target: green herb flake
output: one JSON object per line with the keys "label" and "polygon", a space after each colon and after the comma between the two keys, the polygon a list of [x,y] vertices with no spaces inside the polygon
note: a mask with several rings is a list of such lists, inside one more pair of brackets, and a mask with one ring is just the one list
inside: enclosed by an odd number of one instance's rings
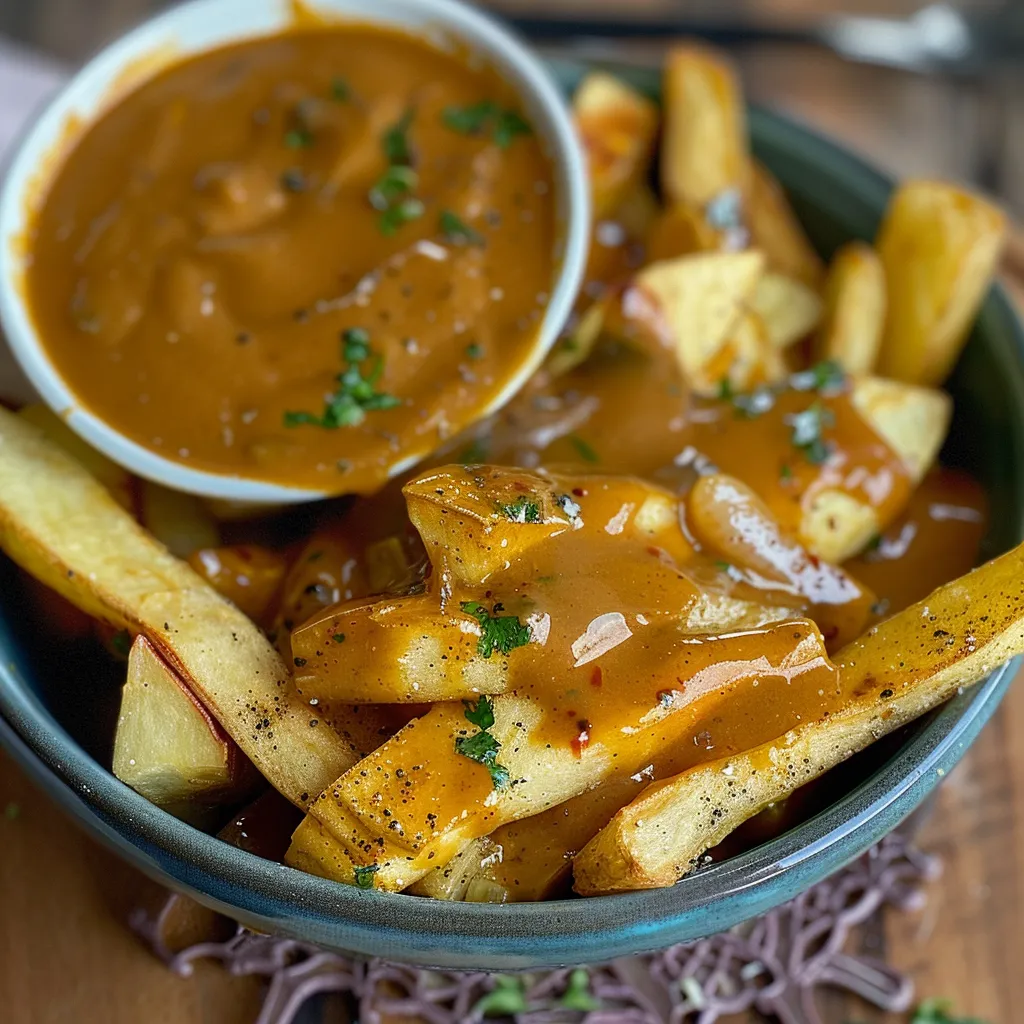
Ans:
{"label": "green herb flake", "polygon": [[488,768],[494,788],[499,791],[509,784],[510,778],[508,770],[496,761],[502,744],[488,731],[494,724],[493,704],[485,694],[476,702],[464,701],[464,717],[472,724],[477,726],[480,731],[472,735],[457,737],[455,741],[456,752]]}
{"label": "green herb flake", "polygon": [[365,890],[369,890],[375,888],[375,877],[379,869],[379,864],[365,865],[355,866],[354,871],[354,881],[357,888]]}
{"label": "green herb flake", "polygon": [[19,804],[13,801],[8,801],[5,806],[3,815],[5,820],[13,822],[19,818],[21,814],[21,808]]}
{"label": "green herb flake", "polygon": [[805,410],[787,417],[787,421],[791,429],[791,444],[800,451],[808,462],[816,465],[824,463],[829,457],[830,447],[823,438],[823,431],[835,423],[834,414],[819,402],[815,402]]}
{"label": "green herb flake", "polygon": [[382,213],[379,219],[379,228],[382,234],[389,237],[397,233],[398,229],[406,224],[419,218],[423,215],[425,207],[421,200],[414,197],[408,197]]}
{"label": "green herb flake", "polygon": [[731,381],[728,377],[724,377],[718,382],[717,394],[717,398],[722,401],[730,401],[735,397],[735,392]]}
{"label": "green herb flake", "polygon": [[524,496],[520,496],[512,503],[499,505],[500,512],[510,521],[518,523],[538,523],[542,521],[538,504]]}
{"label": "green herb flake", "polygon": [[792,480],[793,476],[793,472],[789,463],[783,463],[780,468],[779,479],[783,482],[788,482]]}
{"label": "green herb flake", "polygon": [[119,655],[123,657],[128,657],[132,646],[132,637],[127,629],[115,633],[111,639],[111,645],[114,651]]}
{"label": "green herb flake", "polygon": [[725,573],[731,573],[733,567],[729,562],[722,560],[718,560],[713,564],[721,571]]}
{"label": "green herb flake", "polygon": [[342,633],[336,633],[332,634],[332,638],[333,642],[337,644],[341,644],[345,642],[346,638],[346,634]]}
{"label": "green herb flake", "polygon": [[518,135],[532,135],[532,127],[516,111],[502,108],[493,101],[487,100],[463,107],[447,107],[442,116],[443,123],[452,130],[465,135],[481,135],[488,134],[499,148],[507,148]]}
{"label": "green herb flake", "polygon": [[910,1024],[987,1024],[982,1019],[974,1017],[967,1018],[953,1016],[951,1001],[944,999],[928,999],[921,1003],[915,1011]]}
{"label": "green herb flake", "polygon": [[312,132],[308,128],[300,127],[287,131],[284,137],[284,143],[287,148],[295,150],[312,147],[314,140]]}
{"label": "green herb flake", "polygon": [[381,138],[382,149],[387,160],[390,165],[400,165],[408,167],[413,163],[412,151],[409,139],[409,130],[415,115],[415,110],[409,107],[399,120],[385,131]]}
{"label": "green herb flake", "polygon": [[330,98],[338,102],[343,102],[348,101],[351,97],[351,90],[346,80],[336,75],[331,81],[329,91]]}
{"label": "green herb flake", "polygon": [[460,606],[461,610],[476,619],[481,626],[481,635],[478,641],[478,653],[486,659],[490,657],[496,649],[506,656],[513,650],[530,642],[531,630],[529,626],[521,623],[516,615],[494,615],[478,602],[462,602]]}
{"label": "green herb flake", "polygon": [[383,359],[378,356],[371,370],[365,376],[361,365],[370,357],[369,336],[362,328],[352,328],[342,334],[342,353],[349,366],[336,379],[339,385],[337,391],[327,400],[323,413],[319,415],[304,411],[286,411],[283,418],[285,427],[295,427],[304,425],[317,426],[328,429],[357,425],[363,421],[367,412],[394,408],[402,403],[399,398],[377,390],[376,385],[383,371]]}
{"label": "green herb flake", "polygon": [[486,243],[483,235],[467,224],[454,212],[446,209],[441,212],[439,220],[440,230],[446,241],[456,245],[465,246],[482,246]]}
{"label": "green herb flake", "polygon": [[582,438],[575,434],[569,435],[569,439],[579,456],[585,461],[592,463],[597,463],[601,460],[594,448]]}
{"label": "green herb flake", "polygon": [[505,975],[494,976],[494,988],[477,1001],[471,1013],[487,1017],[511,1016],[527,1012],[529,1008],[525,995],[523,983],[519,978]]}
{"label": "green herb flake", "polygon": [[388,168],[369,191],[368,196],[371,206],[380,211],[388,211],[391,207],[414,191],[418,184],[418,174],[411,167],[396,165]]}
{"label": "green herb flake", "polygon": [[601,1001],[593,995],[590,989],[590,978],[588,972],[582,968],[577,968],[570,973],[566,989],[558,1003],[558,1007],[569,1010],[583,1012],[592,1012],[601,1008]]}
{"label": "green herb flake", "polygon": [[473,342],[466,346],[466,355],[473,360],[478,360],[484,357],[484,348],[477,342]]}

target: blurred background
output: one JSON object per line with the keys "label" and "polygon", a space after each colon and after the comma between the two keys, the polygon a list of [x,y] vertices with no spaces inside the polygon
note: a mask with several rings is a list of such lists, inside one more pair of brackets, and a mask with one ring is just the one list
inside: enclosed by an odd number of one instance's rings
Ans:
{"label": "blurred background", "polygon": [[[1024,209],[1024,0],[960,0],[956,3],[921,4],[908,0],[868,0],[846,4],[825,0],[492,0],[484,5],[511,19],[544,50],[561,56],[574,53],[610,60],[653,63],[671,36],[695,32],[728,46],[741,66],[749,96],[759,103],[784,110],[854,145],[880,166],[896,174],[925,173],[969,181],[1003,197],[1019,215]],[[142,17],[169,4],[166,0],[0,0],[0,107],[4,96],[3,57],[11,65],[11,43],[34,51],[57,70],[73,66]]]}

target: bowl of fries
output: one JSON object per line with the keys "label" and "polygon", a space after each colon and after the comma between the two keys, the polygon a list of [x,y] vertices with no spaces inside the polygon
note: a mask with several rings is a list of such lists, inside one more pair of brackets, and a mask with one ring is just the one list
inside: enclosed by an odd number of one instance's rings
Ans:
{"label": "bowl of fries", "polygon": [[[0,740],[58,802],[145,872],[250,926],[342,950],[449,969],[510,970],[607,960],[726,930],[792,897],[864,851],[901,822],[957,762],[999,704],[1024,646],[1024,330],[994,277],[1005,219],[987,200],[940,181],[893,183],[839,146],[778,115],[746,106],[727,59],[696,43],[674,48],[664,69],[608,69],[556,64],[589,158],[595,218],[590,272],[574,316],[542,371],[506,412],[438,453],[388,494],[282,514],[260,526],[260,542],[199,500],[132,479],[36,406],[0,416]],[[539,678],[581,680],[552,697]],[[568,427],[552,418],[570,403]],[[601,434],[600,409],[616,416]]]}

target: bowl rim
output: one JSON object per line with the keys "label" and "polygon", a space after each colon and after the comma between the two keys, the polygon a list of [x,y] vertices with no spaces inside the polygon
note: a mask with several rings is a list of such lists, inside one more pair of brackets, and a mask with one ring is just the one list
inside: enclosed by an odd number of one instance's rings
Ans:
{"label": "bowl rim", "polygon": [[[12,147],[0,186],[0,327],[18,364],[45,403],[90,445],[135,474],[174,489],[215,499],[255,505],[293,504],[327,498],[336,492],[298,487],[192,467],[168,458],[124,435],[93,412],[73,391],[47,353],[32,317],[22,282],[26,260],[21,243],[34,203],[42,197],[70,147],[63,139],[69,119],[82,116],[87,127],[103,116],[113,96],[124,95],[175,63],[221,46],[276,34],[292,20],[287,0],[189,0],[145,20],[97,52],[56,91]],[[535,341],[518,367],[477,419],[490,415],[512,398],[540,365],[563,329],[582,281],[589,247],[590,195],[584,155],[564,97],[544,62],[508,27],[493,16],[458,0],[310,0],[311,8],[340,23],[377,24],[400,28],[428,40],[437,33],[464,43],[492,63],[511,82],[528,110],[551,160],[560,230],[555,274]],[[389,477],[402,473],[431,452],[401,451],[401,457],[389,467]],[[200,31],[211,17],[217,17],[212,38],[200,45],[181,44],[190,31]]]}
{"label": "bowl rim", "polygon": [[[446,969],[513,970],[603,961],[721,932],[791,898],[865,851],[917,807],[960,758],[994,712],[1021,661],[1015,659],[923,720],[920,729],[872,775],[818,814],[776,838],[697,872],[668,889],[534,904],[497,905],[452,903],[357,889],[317,878],[242,851],[180,822],[127,787],[83,751],[18,679],[17,667],[0,658],[0,714],[19,741],[35,758],[35,773],[94,831],[144,871],[249,925],[334,949]],[[790,119],[752,107],[750,124],[756,138],[789,146],[808,163],[823,169],[820,188],[829,190],[837,180],[880,209],[893,183],[840,145]],[[1005,337],[1015,359],[1024,364],[1024,328],[998,284],[986,298],[979,320],[998,337]],[[1024,408],[1024,372],[1012,383]],[[1024,473],[1017,485],[1018,507],[1024,507]],[[4,645],[5,624],[0,618],[0,651]],[[1013,434],[1009,442],[1018,450],[1023,442]]]}

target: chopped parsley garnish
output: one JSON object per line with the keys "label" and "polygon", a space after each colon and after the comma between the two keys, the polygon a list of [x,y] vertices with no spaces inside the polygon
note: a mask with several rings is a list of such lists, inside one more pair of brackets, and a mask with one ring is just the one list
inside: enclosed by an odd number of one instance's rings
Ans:
{"label": "chopped parsley garnish", "polygon": [[284,142],[287,148],[292,149],[300,149],[312,147],[314,141],[312,132],[307,127],[298,127],[290,130],[284,135]]}
{"label": "chopped parsley garnish", "polygon": [[517,977],[497,974],[494,978],[494,988],[478,1000],[472,1011],[474,1015],[478,1014],[484,1017],[511,1016],[522,1013],[526,1013],[529,1009],[522,980]]}
{"label": "chopped parsley garnish", "polygon": [[375,886],[375,876],[379,870],[379,864],[365,865],[355,866],[354,871],[354,881],[357,888],[365,890],[373,889]]}
{"label": "chopped parsley garnish", "polygon": [[592,463],[596,463],[600,461],[598,454],[592,446],[582,438],[577,435],[569,435],[570,440],[578,455],[585,461]]}
{"label": "chopped parsley garnish", "polygon": [[791,442],[804,456],[807,461],[813,464],[821,464],[829,458],[830,448],[823,438],[823,430],[834,425],[835,419],[834,414],[819,402],[814,402],[807,410],[788,416],[787,421],[791,429]]}
{"label": "chopped parsley garnish", "polygon": [[329,92],[332,99],[339,102],[343,102],[349,100],[351,96],[351,90],[346,80],[338,76],[331,79]]}
{"label": "chopped parsley garnish", "polygon": [[385,157],[390,165],[396,165],[411,166],[413,161],[411,147],[408,135],[415,113],[414,108],[408,108],[399,120],[382,134],[381,142]]}
{"label": "chopped parsley garnish", "polygon": [[952,1003],[946,999],[929,999],[921,1003],[916,1010],[910,1024],[987,1024],[982,1019],[973,1017],[969,1018],[956,1017],[952,1016]]}
{"label": "chopped parsley garnish", "polygon": [[592,1012],[601,1008],[601,1001],[593,995],[590,989],[590,979],[587,971],[582,968],[577,968],[570,973],[566,989],[558,1003],[558,1007],[569,1010],[583,1012]]}
{"label": "chopped parsley garnish", "polygon": [[807,391],[812,390],[828,393],[833,393],[841,390],[845,385],[847,378],[842,366],[836,360],[824,360],[807,370],[792,374],[789,379],[789,386],[795,390]]}
{"label": "chopped parsley garnish", "polygon": [[111,639],[111,645],[115,652],[124,657],[128,657],[132,644],[132,637],[128,630],[119,630]]}
{"label": "chopped parsley garnish", "polygon": [[336,392],[326,400],[323,412],[319,415],[303,411],[289,411],[284,413],[284,426],[289,427],[304,425],[319,426],[328,429],[357,425],[363,421],[367,412],[392,408],[401,404],[401,400],[394,396],[377,390],[376,386],[383,370],[383,359],[378,356],[369,372],[365,376],[361,365],[370,357],[369,336],[362,328],[352,328],[342,334],[342,355],[349,366],[336,377],[339,386]]}
{"label": "chopped parsley garnish", "polygon": [[477,342],[471,342],[465,349],[467,355],[470,359],[477,360],[482,358],[484,354],[483,347]]}
{"label": "chopped parsley garnish", "polygon": [[494,788],[499,790],[508,785],[510,778],[508,770],[496,761],[502,744],[488,731],[494,724],[493,704],[486,695],[482,695],[477,702],[464,701],[464,717],[472,724],[478,727],[479,731],[471,736],[460,736],[455,739],[455,748],[456,752],[486,767],[490,774]]}
{"label": "chopped parsley garnish", "polygon": [[447,241],[457,245],[468,246],[468,245],[483,246],[485,242],[484,236],[464,222],[457,214],[450,210],[443,210],[440,215],[440,230]]}
{"label": "chopped parsley garnish", "polygon": [[732,569],[732,565],[728,562],[723,560],[718,560],[713,564],[721,571],[726,573],[730,573]]}
{"label": "chopped parsley garnish", "polygon": [[346,634],[342,633],[336,633],[332,635],[332,639],[336,644],[340,644],[345,642],[346,638]]}
{"label": "chopped parsley garnish", "polygon": [[409,197],[402,200],[382,213],[379,220],[379,228],[384,235],[389,236],[395,234],[400,227],[422,216],[424,212],[424,205],[421,200],[414,197]]}
{"label": "chopped parsley garnish", "polygon": [[444,124],[452,130],[465,135],[480,135],[489,133],[493,141],[501,148],[507,148],[518,135],[532,135],[531,126],[515,111],[502,108],[494,101],[486,100],[466,107],[447,107],[442,116]]}
{"label": "chopped parsley garnish", "polygon": [[783,463],[780,468],[779,479],[783,482],[789,482],[793,477],[793,472],[791,466],[787,463]]}
{"label": "chopped parsley garnish", "polygon": [[722,401],[729,401],[734,398],[735,392],[731,381],[728,377],[724,377],[718,382],[717,398]]}
{"label": "chopped parsley garnish", "polygon": [[522,624],[516,615],[494,615],[478,602],[463,602],[459,605],[462,611],[478,620],[481,626],[481,635],[478,641],[478,653],[485,658],[489,658],[496,649],[506,656],[513,650],[530,642],[531,630],[529,626]]}
{"label": "chopped parsley garnish", "polygon": [[520,496],[512,503],[499,505],[499,509],[506,518],[516,523],[538,523],[542,521],[538,504],[524,496]]}

